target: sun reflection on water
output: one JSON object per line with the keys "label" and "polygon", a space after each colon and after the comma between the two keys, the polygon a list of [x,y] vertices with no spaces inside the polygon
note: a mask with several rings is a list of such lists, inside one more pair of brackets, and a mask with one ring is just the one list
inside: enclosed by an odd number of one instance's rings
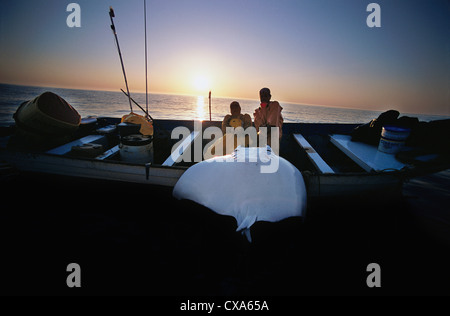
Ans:
{"label": "sun reflection on water", "polygon": [[197,99],[197,109],[196,107],[197,116],[198,120],[203,121],[205,118],[206,111],[205,110],[205,100],[204,96],[198,96]]}

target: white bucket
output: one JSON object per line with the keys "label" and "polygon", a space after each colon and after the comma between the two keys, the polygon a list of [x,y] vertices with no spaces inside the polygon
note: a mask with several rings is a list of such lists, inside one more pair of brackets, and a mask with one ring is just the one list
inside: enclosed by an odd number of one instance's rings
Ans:
{"label": "white bucket", "polygon": [[142,135],[129,135],[122,138],[119,146],[120,150],[120,156],[122,161],[133,163],[146,163],[153,162],[153,146],[152,137],[146,137]]}
{"label": "white bucket", "polygon": [[390,154],[395,154],[399,152],[403,147],[407,138],[409,137],[411,129],[394,126],[383,126],[381,136],[378,148],[379,151]]}

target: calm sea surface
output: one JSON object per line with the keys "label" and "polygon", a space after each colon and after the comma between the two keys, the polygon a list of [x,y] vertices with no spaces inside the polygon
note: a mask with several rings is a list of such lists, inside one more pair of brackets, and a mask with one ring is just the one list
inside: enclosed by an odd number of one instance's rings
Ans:
{"label": "calm sea surface", "polygon": [[[0,84],[0,125],[8,125],[14,122],[12,116],[21,103],[31,99],[46,91],[50,91],[59,95],[72,105],[82,117],[95,116],[99,117],[103,116],[120,117],[129,113],[129,105],[127,97],[121,92],[83,90],[24,86]],[[360,110],[286,103],[279,101],[283,108],[283,115],[285,122],[322,123],[365,123],[377,117],[381,112],[375,111]],[[149,113],[155,119],[209,120],[209,113],[208,96],[193,96],[158,94],[149,94]],[[229,105],[234,99],[241,104],[242,113],[248,113],[253,117],[254,109],[259,106],[259,100],[220,98],[212,97],[212,120],[222,120],[225,115],[229,113]],[[401,113],[401,115],[415,116],[424,121],[443,119],[450,117]],[[145,93],[130,93],[134,100],[145,108]],[[133,104],[133,111],[142,115],[141,110]]]}

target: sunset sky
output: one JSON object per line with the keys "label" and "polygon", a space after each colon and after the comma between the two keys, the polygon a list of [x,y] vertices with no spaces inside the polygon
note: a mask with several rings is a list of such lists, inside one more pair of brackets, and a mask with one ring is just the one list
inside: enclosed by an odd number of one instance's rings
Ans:
{"label": "sunset sky", "polygon": [[[396,0],[376,1],[381,7],[381,27],[368,28],[366,21],[369,14],[365,8],[373,1],[350,0],[147,0],[148,63],[150,92],[204,95],[210,88],[215,96],[256,99],[260,88],[266,86],[272,89],[273,99],[288,102],[378,110],[393,108],[406,112],[450,115],[450,0]],[[81,0],[77,1],[45,0],[38,1],[2,0],[0,10],[0,83],[121,91],[125,87],[118,55],[110,27],[109,6],[113,6],[116,15],[115,22],[131,91],[145,91],[144,62],[144,23],[143,0]],[[68,28],[66,21],[69,14],[65,8],[72,2],[79,3],[81,10],[81,27]]]}

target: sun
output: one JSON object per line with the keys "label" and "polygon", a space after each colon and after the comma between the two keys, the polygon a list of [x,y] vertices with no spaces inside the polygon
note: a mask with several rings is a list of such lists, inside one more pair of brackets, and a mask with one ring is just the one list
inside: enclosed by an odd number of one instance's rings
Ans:
{"label": "sun", "polygon": [[207,92],[210,88],[210,81],[207,76],[201,75],[197,75],[199,76],[194,77],[193,81],[193,85],[196,90],[196,92],[201,93]]}

